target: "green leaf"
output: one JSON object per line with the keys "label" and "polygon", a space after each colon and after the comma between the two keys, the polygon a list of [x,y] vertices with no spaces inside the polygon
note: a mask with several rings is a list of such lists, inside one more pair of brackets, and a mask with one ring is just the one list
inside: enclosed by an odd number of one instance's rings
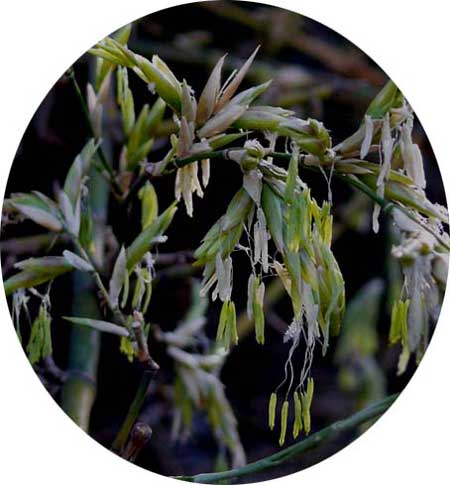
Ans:
{"label": "green leaf", "polygon": [[154,243],[155,238],[162,236],[171,223],[177,209],[175,201],[149,226],[140,233],[127,250],[127,268],[130,273],[136,264],[139,263],[144,256],[150,249]]}
{"label": "green leaf", "polygon": [[92,328],[98,331],[109,333],[123,337],[129,337],[129,331],[125,328],[110,322],[88,318],[72,317],[62,317],[63,319],[75,324],[84,326]]}
{"label": "green leaf", "polygon": [[73,270],[73,266],[66,261],[64,257],[50,257],[32,258],[16,263],[15,267],[23,270],[4,281],[4,287],[6,295],[8,296],[18,289],[34,287],[51,280],[58,276]]}
{"label": "green leaf", "polygon": [[33,258],[29,258],[25,260],[15,263],[14,267],[26,271],[33,271],[37,273],[46,274],[53,274],[57,275],[72,270],[73,266],[63,257],[59,256],[44,256],[46,257]]}
{"label": "green leaf", "polygon": [[70,264],[76,269],[83,271],[90,272],[94,271],[94,269],[92,265],[87,261],[83,259],[74,253],[68,250],[64,250],[66,251],[63,251],[63,255],[66,260]]}
{"label": "green leaf", "polygon": [[78,237],[81,221],[81,202],[79,197],[74,206],[67,195],[64,191],[60,191],[60,205],[61,211],[64,217],[67,228],[70,233]]}
{"label": "green leaf", "polygon": [[70,168],[65,180],[64,187],[64,191],[69,199],[73,207],[75,206],[80,195],[80,191],[83,178],[86,176],[89,170],[93,159],[99,146],[94,139],[90,139],[83,148],[82,150],[76,157]]}
{"label": "green leaf", "polygon": [[48,211],[43,209],[36,206],[27,205],[18,203],[11,201],[11,205],[24,216],[32,220],[36,223],[52,231],[58,232],[62,230],[63,226],[60,220]]}
{"label": "green leaf", "polygon": [[109,284],[109,297],[113,305],[117,306],[118,304],[120,292],[124,284],[125,280],[127,276],[126,259],[126,249],[122,246],[114,266],[113,272]]}
{"label": "green leaf", "polygon": [[123,130],[126,136],[128,137],[135,123],[135,111],[133,94],[129,87],[127,67],[119,67],[117,71],[117,100],[121,110]]}

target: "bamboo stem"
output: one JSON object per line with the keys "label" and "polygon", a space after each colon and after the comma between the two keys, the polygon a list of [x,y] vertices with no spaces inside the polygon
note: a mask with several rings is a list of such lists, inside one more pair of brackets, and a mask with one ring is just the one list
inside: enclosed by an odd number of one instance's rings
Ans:
{"label": "bamboo stem", "polygon": [[351,430],[367,422],[377,418],[387,410],[399,395],[391,395],[342,420],[336,422],[293,445],[272,455],[239,468],[215,473],[205,473],[192,476],[181,476],[173,477],[181,480],[198,483],[218,483],[225,480],[230,480],[252,474],[261,472],[286,462],[291,459],[296,458],[301,454],[320,445],[324,442],[345,431]]}
{"label": "bamboo stem", "polygon": [[[61,401],[62,408],[75,423],[88,433],[91,410],[96,396],[97,368],[100,350],[100,333],[85,327],[73,326],[71,333],[67,374],[68,378],[63,387]],[[73,283],[77,290],[74,294],[73,308],[80,312],[91,315],[94,319],[100,315],[90,278],[85,274],[77,272],[74,275]]]}
{"label": "bamboo stem", "polygon": [[[91,411],[96,395],[97,370],[100,351],[101,337],[99,331],[79,326],[73,326],[71,333],[67,374],[68,378],[63,388],[61,400],[61,405],[63,409],[84,431],[88,432]],[[95,267],[103,268],[104,262],[105,228],[109,193],[109,184],[96,170],[91,169],[88,183],[91,200],[92,215],[95,222],[94,227],[94,239],[95,255],[91,255]],[[92,279],[89,274],[75,272],[74,277],[74,290],[73,308],[77,313],[79,312],[99,318],[101,316],[96,297]],[[86,106],[72,68],[69,74],[87,120],[89,129],[93,132]],[[99,148],[108,167],[102,148]]]}
{"label": "bamboo stem", "polygon": [[[71,331],[68,366],[67,372],[68,378],[63,388],[61,403],[63,409],[84,431],[88,432],[91,411],[96,395],[97,369],[100,350],[101,337],[99,332],[91,329],[79,326],[74,326]],[[100,243],[103,238],[105,217],[104,209],[107,205],[108,193],[107,184],[96,172],[92,171],[90,181],[90,190],[93,195],[92,202],[92,207],[96,220],[95,228],[97,244],[97,263],[102,264],[103,247]],[[100,313],[95,295],[92,279],[88,273],[75,272],[73,281],[74,289],[73,309],[77,312],[99,318]]]}

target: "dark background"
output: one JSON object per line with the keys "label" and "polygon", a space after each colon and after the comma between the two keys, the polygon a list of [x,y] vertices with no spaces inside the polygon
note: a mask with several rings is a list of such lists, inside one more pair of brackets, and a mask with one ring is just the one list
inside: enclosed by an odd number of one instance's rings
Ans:
{"label": "dark background", "polygon": [[[312,20],[283,10],[242,2],[214,2],[210,5],[189,4],[156,13],[135,22],[129,48],[146,55],[158,54],[169,64],[179,79],[186,78],[198,95],[215,60],[228,51],[227,67],[245,59],[257,45],[262,44],[254,67],[243,87],[275,77],[274,86],[266,95],[267,102],[295,109],[300,117],[314,117],[324,122],[336,143],[356,130],[370,100],[387,78],[382,70],[346,39]],[[6,196],[12,192],[38,190],[47,194],[53,194],[56,179],[61,184],[70,165],[89,135],[73,88],[64,74],[49,92],[31,121],[20,145],[9,177]],[[222,372],[222,379],[239,423],[239,431],[249,462],[278,451],[277,437],[267,429],[266,418],[268,397],[282,378],[287,349],[278,330],[268,326],[265,347],[257,346],[251,336],[232,351]],[[153,427],[154,437],[137,460],[139,465],[165,475],[193,474],[212,470],[217,447],[203,416],[196,418],[192,438],[184,443],[170,443],[171,407],[164,397],[163,388],[172,382],[171,364],[160,345],[154,355],[163,369],[153,386],[141,418]],[[93,409],[90,434],[108,447],[121,423],[139,381],[140,371],[119,354],[115,337],[104,336],[102,340],[97,398]],[[232,195],[242,182],[237,167],[215,160],[211,165],[211,181],[203,200],[195,198],[193,220],[186,216],[184,207],[178,211],[163,249],[167,252],[196,248],[202,236],[224,211]],[[346,229],[333,246],[345,280],[348,300],[367,281],[378,276],[386,279],[386,256],[390,248],[383,223],[380,235]],[[333,343],[325,359],[317,351],[312,372],[316,382],[316,393],[312,411],[313,432],[355,411],[356,397],[342,392],[338,385]],[[185,280],[162,280],[152,299],[150,320],[166,330],[173,328],[183,315],[189,302],[189,283]],[[66,369],[70,330],[57,316],[71,313],[72,278],[60,277],[52,290],[54,360],[61,369]],[[387,393],[402,391],[415,369],[412,363],[403,377],[395,376],[398,348],[387,348],[388,317],[383,307],[379,323],[380,348],[376,357],[387,378]],[[268,479],[305,468],[340,449],[356,436],[348,433],[291,463],[250,479],[257,480]],[[418,124],[415,135],[423,151],[428,184],[427,193],[432,202],[446,203],[440,174],[426,135]],[[139,213],[133,206],[121,210],[111,201],[109,222],[118,238],[128,244],[139,232]],[[242,277],[235,277],[234,293],[238,310],[245,306],[247,263],[238,259],[234,268],[245,268]],[[173,176],[155,182],[161,208],[173,201]],[[137,110],[152,97],[144,83],[129,74]],[[303,173],[303,177],[318,200],[327,197],[326,181],[320,177]],[[2,239],[37,233],[36,225],[27,222],[18,226],[5,226]],[[353,193],[335,179],[332,184],[334,205],[338,207],[348,201]],[[83,56],[74,65],[78,82],[85,87],[90,69],[88,56]],[[220,308],[215,303],[208,309],[208,332],[214,336]],[[120,146],[120,128],[113,121],[108,127],[116,156]],[[280,318],[289,321],[290,303],[282,299],[275,309]],[[2,250],[2,266],[9,276],[14,258]],[[166,148],[161,144],[148,156],[151,161],[158,161]],[[46,382],[53,396],[59,400],[59,387]],[[336,212],[336,223],[345,225],[345,220]]]}

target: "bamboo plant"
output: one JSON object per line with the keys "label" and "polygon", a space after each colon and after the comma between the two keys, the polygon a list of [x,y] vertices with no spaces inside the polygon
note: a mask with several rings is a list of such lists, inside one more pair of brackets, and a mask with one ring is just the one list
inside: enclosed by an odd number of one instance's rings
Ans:
{"label": "bamboo plant", "polygon": [[[316,442],[315,435],[305,438],[310,432],[314,387],[322,385],[310,376],[316,347],[325,354],[346,318],[345,282],[332,248],[333,224],[332,179],[339,179],[373,201],[372,228],[378,233],[380,216],[387,217],[400,236],[390,252],[403,273],[391,311],[390,343],[402,345],[397,370],[402,373],[413,356],[419,362],[427,346],[431,328],[439,310],[446,281],[450,243],[447,210],[428,200],[421,151],[412,138],[414,115],[405,97],[390,80],[368,106],[357,131],[345,140],[333,140],[327,128],[318,120],[297,118],[296,112],[261,102],[271,80],[244,90],[239,89],[257,54],[259,48],[223,83],[221,74],[226,57],[220,57],[200,93],[195,93],[187,81],[178,79],[167,64],[156,55],[149,60],[128,48],[129,26],[89,50],[96,62],[95,81],[81,90],[72,70],[69,75],[79,97],[91,136],[71,165],[63,184],[54,198],[39,192],[9,194],[3,205],[4,222],[17,223],[28,218],[62,241],[54,255],[38,256],[15,263],[16,272],[4,280],[5,293],[11,298],[12,315],[19,335],[31,299],[41,302],[25,347],[33,364],[52,355],[51,329],[57,319],[67,324],[117,336],[117,351],[142,364],[142,382],[111,448],[131,461],[152,433],[147,430],[144,438],[137,420],[151,381],[158,376],[159,366],[148,343],[149,334],[174,362],[175,374],[171,396],[174,409],[173,437],[189,434],[194,414],[204,409],[215,438],[230,458],[231,472],[182,478],[186,480],[210,482],[241,476],[277,464]],[[276,430],[282,447],[289,432],[299,443],[275,456],[248,466],[233,411],[220,380],[220,370],[227,356],[240,339],[233,280],[237,271],[248,280],[246,320],[253,324],[257,344],[267,345],[265,313],[267,279],[276,280],[291,301],[291,322],[284,335],[287,348],[283,379],[268,398],[268,426]],[[197,202],[209,188],[210,173],[218,160],[243,175],[240,189],[229,195],[228,207],[199,241],[191,271],[202,270],[202,280],[192,282],[191,309],[173,331],[150,325],[151,292],[158,278],[157,261],[170,225],[176,230],[178,210],[195,218]],[[119,240],[110,266],[102,256],[105,243],[93,217],[99,188],[91,182],[100,176],[118,205],[140,204],[140,231],[128,247]],[[52,315],[51,284],[61,275],[72,272],[78,273],[99,305],[74,305],[72,315]],[[117,161],[105,153],[103,126],[111,93],[120,116],[123,141]],[[87,431],[93,396],[84,399],[68,387],[64,395],[71,415]],[[317,441],[333,433],[360,424],[386,410],[393,397],[318,435]],[[222,307],[216,326],[216,341],[200,350],[198,344],[205,331],[207,306],[218,299]],[[325,180],[329,190],[328,200],[319,203],[302,177],[308,171]],[[170,117],[176,129],[158,146],[166,146],[166,155],[155,162],[153,152],[159,126]],[[149,87],[148,102],[137,112],[128,76],[137,76]],[[174,201],[166,207],[160,207],[157,189],[161,176],[174,179]],[[236,253],[246,254],[251,268],[248,275],[232,267]],[[366,344],[367,329],[360,328],[364,359],[373,355],[372,340]],[[343,335],[337,359],[344,363],[346,349],[355,344]],[[370,288],[369,298],[380,298],[380,286],[375,281]],[[365,311],[366,301],[361,294],[362,303],[352,305],[351,312]]]}

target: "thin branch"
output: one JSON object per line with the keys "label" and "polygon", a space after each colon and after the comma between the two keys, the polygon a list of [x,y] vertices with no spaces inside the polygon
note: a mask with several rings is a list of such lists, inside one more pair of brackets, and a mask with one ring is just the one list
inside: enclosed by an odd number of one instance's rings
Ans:
{"label": "thin branch", "polygon": [[446,241],[436,233],[422,221],[413,214],[413,212],[406,208],[389,200],[385,199],[377,194],[377,192],[355,177],[347,175],[336,173],[336,176],[340,179],[351,185],[367,195],[382,208],[384,213],[391,214],[394,208],[399,210],[407,216],[411,220],[417,224],[423,229],[432,235],[446,250],[450,251],[450,247]]}
{"label": "thin branch", "polygon": [[[335,165],[334,170],[335,175],[341,180],[363,192],[375,202],[380,205],[385,213],[391,214],[394,208],[399,210],[404,213],[407,217],[413,221],[436,238],[436,239],[446,250],[450,250],[448,243],[412,213],[412,211],[393,201],[384,198],[379,195],[366,184],[357,178],[347,174],[339,173]],[[176,169],[183,167],[189,164],[206,158],[211,159],[222,158],[226,160],[230,159],[229,155],[232,151],[244,149],[241,147],[234,147],[221,150],[200,153],[186,157],[174,159],[171,163],[174,168],[169,167],[164,170],[162,174],[170,173]],[[270,152],[267,156],[283,161],[288,162],[292,154],[279,152]],[[306,169],[318,172],[318,167],[301,162],[302,166]],[[326,170],[329,167],[321,167]]]}
{"label": "thin branch", "polygon": [[124,448],[131,430],[133,427],[138,417],[145,399],[152,380],[157,371],[156,369],[144,371],[137,391],[134,399],[130,407],[126,417],[112,445],[112,449],[117,452],[121,453]]}
{"label": "thin branch", "polygon": [[301,454],[320,445],[326,441],[345,431],[354,429],[361,425],[378,417],[386,411],[396,399],[399,395],[395,394],[375,403],[345,419],[336,422],[293,445],[270,456],[246,465],[240,468],[214,473],[205,473],[192,476],[180,476],[174,477],[181,480],[198,483],[218,483],[222,481],[229,480],[261,472],[286,462],[291,459],[296,458]]}

